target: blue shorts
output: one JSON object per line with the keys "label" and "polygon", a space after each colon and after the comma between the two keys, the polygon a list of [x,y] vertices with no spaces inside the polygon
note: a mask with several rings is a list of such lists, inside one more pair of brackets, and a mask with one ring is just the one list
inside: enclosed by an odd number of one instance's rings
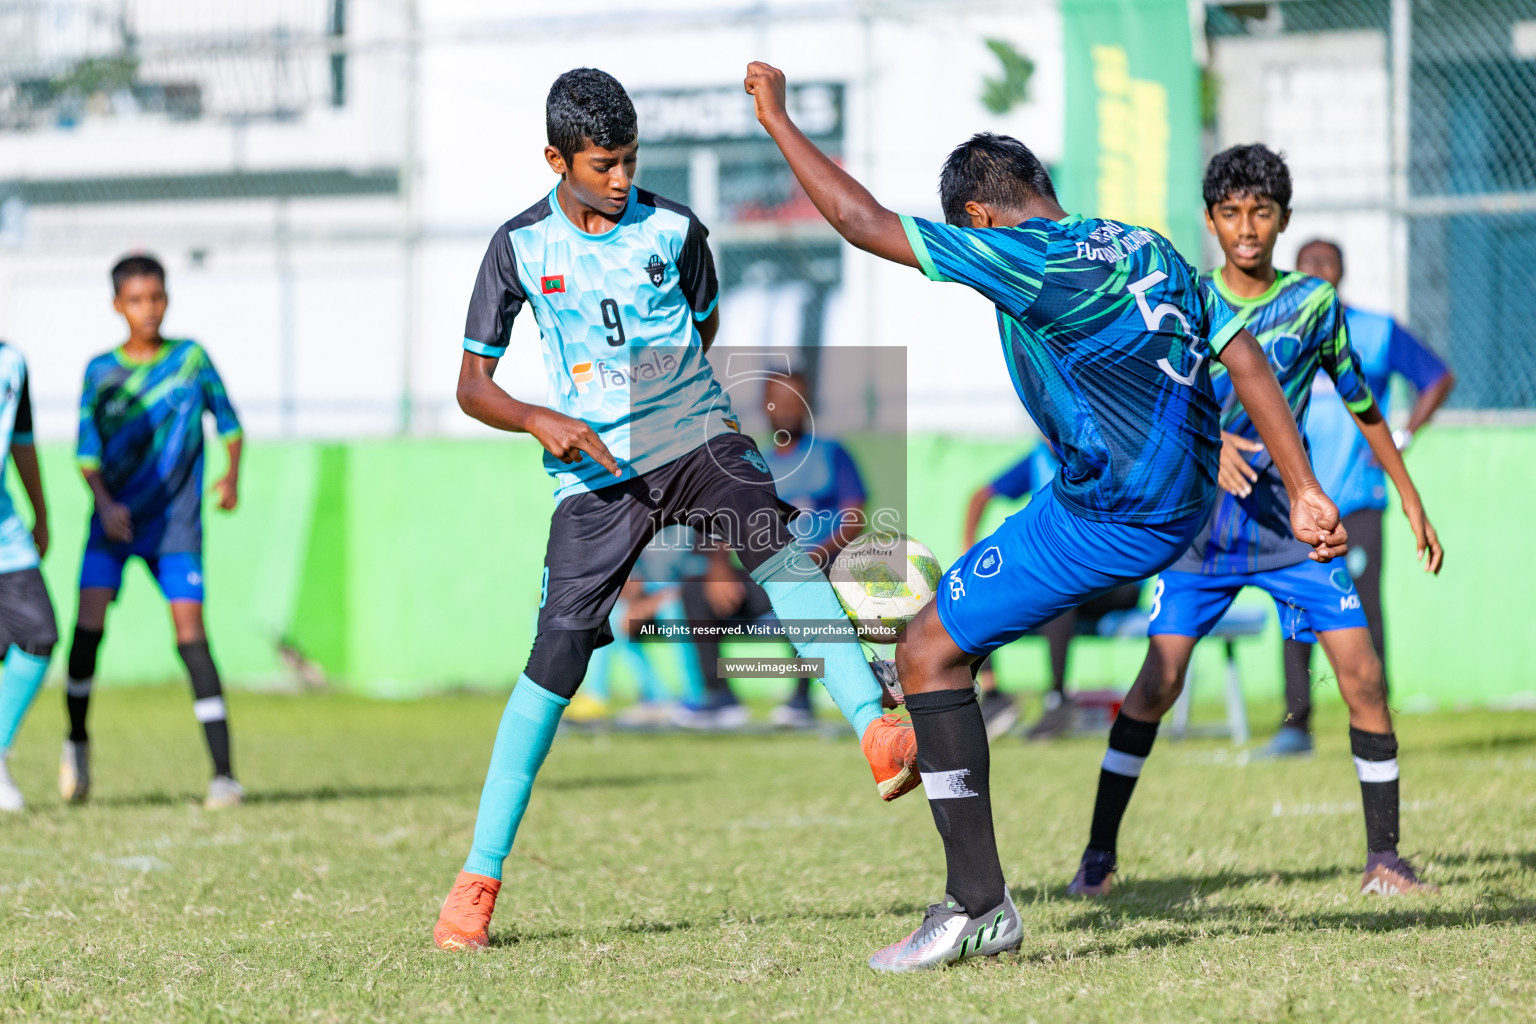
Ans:
{"label": "blue shorts", "polygon": [[129,558],[138,557],[144,561],[168,601],[188,601],[201,603],[205,600],[201,552],[173,552],[159,555],[148,544],[121,544],[93,538],[88,542],[82,561],[80,580],[80,588],[101,588],[116,591],[120,589],[124,568]]}
{"label": "blue shorts", "polygon": [[943,577],[937,599],[937,613],[948,634],[960,648],[973,655],[985,655],[1105,591],[1157,574],[1183,554],[1208,517],[1209,509],[1174,523],[1151,526],[1119,524],[1082,518],[1063,508],[1048,485],[990,536],[974,545]]}
{"label": "blue shorts", "polygon": [[1352,628],[1366,628],[1368,624],[1352,577],[1341,558],[1325,564],[1308,559],[1280,569],[1238,574],[1208,574],[1173,571],[1163,573],[1155,587],[1148,636],[1168,634],[1201,638],[1209,633],[1245,586],[1256,586],[1268,592],[1275,601],[1284,637],[1313,643],[1315,632]]}

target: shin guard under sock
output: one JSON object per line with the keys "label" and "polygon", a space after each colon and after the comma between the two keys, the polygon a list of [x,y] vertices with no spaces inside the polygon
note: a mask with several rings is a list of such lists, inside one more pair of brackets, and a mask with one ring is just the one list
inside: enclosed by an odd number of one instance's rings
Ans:
{"label": "shin guard under sock", "polygon": [[[848,618],[827,579],[797,542],[792,541],[776,554],[751,571],[752,578],[767,592],[775,614],[781,621],[806,621],[848,623]],[[821,658],[825,663],[824,687],[861,739],[869,724],[881,716],[881,688],[864,657],[862,646],[857,642],[815,640],[791,642],[801,658]]]}
{"label": "shin guard under sock", "polygon": [[1398,745],[1394,733],[1372,733],[1350,727],[1351,747],[1361,788],[1369,853],[1395,852],[1399,841],[1399,772],[1397,759]]}
{"label": "shin guard under sock", "polygon": [[1102,763],[1088,846],[1092,849],[1110,853],[1115,853],[1119,828],[1145,761],[1151,750],[1158,731],[1158,723],[1146,723],[1130,718],[1122,711],[1111,726],[1107,753]]}
{"label": "shin guard under sock", "polygon": [[1004,880],[999,861],[990,803],[990,758],[985,726],[973,689],[907,693],[906,702],[916,734],[918,750],[917,763],[937,830],[943,839],[947,865],[946,893],[973,914],[980,914],[1003,902]]}
{"label": "shin guard under sock", "polygon": [[519,679],[505,709],[498,730],[478,808],[472,850],[462,870],[500,880],[503,860],[510,854],[518,827],[526,810],[533,782],[551,747],[558,723],[569,700],[548,691],[524,674]]}
{"label": "shin guard under sock", "polygon": [[9,750],[22,721],[43,682],[49,660],[48,654],[29,654],[13,644],[9,648],[4,660],[3,674],[0,674],[0,755]]}
{"label": "shin guard under sock", "polygon": [[196,719],[202,724],[215,776],[232,776],[230,741],[227,719],[227,710],[217,669],[212,658],[208,643],[203,641],[178,645],[178,651],[189,673],[194,697],[193,711]]}
{"label": "shin guard under sock", "polygon": [[70,723],[69,739],[74,742],[84,742],[88,740],[86,725],[87,715],[97,664],[98,649],[104,634],[99,630],[90,630],[76,626],[68,655],[66,688],[66,705]]}

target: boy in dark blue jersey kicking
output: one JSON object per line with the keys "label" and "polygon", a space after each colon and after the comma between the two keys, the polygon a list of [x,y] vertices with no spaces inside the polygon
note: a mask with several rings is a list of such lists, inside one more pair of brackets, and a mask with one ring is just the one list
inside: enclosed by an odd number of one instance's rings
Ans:
{"label": "boy in dark blue jersey kicking", "polygon": [[784,75],[766,64],[753,63],[745,83],[762,122],[817,208],[850,243],[886,259],[922,270],[930,279],[968,284],[995,302],[1007,365],[1018,395],[1063,462],[1055,480],[991,536],[977,543],[946,573],[938,597],[911,621],[897,650],[897,665],[918,740],[918,765],[948,862],[948,891],[912,934],[874,955],[871,968],[904,972],[1003,951],[1019,944],[1023,928],[1004,883],[993,832],[986,733],[972,685],[973,667],[992,651],[1094,596],[1161,571],[1178,558],[1204,523],[1214,498],[1219,441],[1209,362],[1219,360],[1252,413],[1291,493],[1294,528],[1321,561],[1343,550],[1336,509],[1316,484],[1287,404],[1252,335],[1160,234],[1110,220],[1070,216],[1058,205],[1048,173],[1026,146],[1011,138],[980,134],[951,153],[940,176],[945,225],[887,211],[804,136],[784,111]]}
{"label": "boy in dark blue jersey kicking", "polygon": [[69,654],[66,701],[71,726],[60,761],[60,793],[67,801],[82,802],[89,792],[89,750],[86,717],[108,605],[116,598],[128,559],[139,557],[155,577],[170,606],[178,651],[191,677],[194,715],[203,726],[213,769],[204,805],[214,810],[241,803],[243,790],[233,777],[226,709],[219,676],[210,652],[203,620],[202,528],[204,415],[211,414],[228,451],[228,470],[215,484],[221,510],[235,509],[243,433],[222,381],[206,353],[194,340],[162,338],[159,330],[168,305],[164,267],[152,257],[134,254],[113,267],[114,307],[129,327],[128,341],[88,363],[81,399],[77,460],[95,501],[80,576],[79,612]]}
{"label": "boy in dark blue jersey kicking", "polygon": [[[1309,547],[1294,523],[1273,444],[1256,432],[1254,408],[1231,373],[1213,376],[1223,404],[1219,500],[1189,550],[1160,578],[1154,593],[1147,658],[1113,725],[1101,771],[1089,842],[1069,891],[1090,897],[1107,893],[1115,867],[1118,829],[1161,720],[1179,696],[1195,644],[1212,629],[1244,586],[1259,586],[1274,598],[1285,637],[1321,640],[1349,710],[1351,746],[1362,791],[1368,846],[1362,892],[1386,895],[1434,889],[1420,882],[1412,865],[1397,855],[1399,820],[1397,747],[1380,667],[1355,585],[1345,564],[1326,566],[1309,559]],[[1329,376],[1375,456],[1396,485],[1426,571],[1438,573],[1443,552],[1349,341],[1344,310],[1331,284],[1301,273],[1276,271],[1272,251],[1288,220],[1292,181],[1283,159],[1261,145],[1236,146],[1213,157],[1204,182],[1207,222],[1225,254],[1225,265],[1205,277],[1224,302],[1247,321],[1277,375],[1297,425],[1305,421],[1314,380],[1320,370]]]}

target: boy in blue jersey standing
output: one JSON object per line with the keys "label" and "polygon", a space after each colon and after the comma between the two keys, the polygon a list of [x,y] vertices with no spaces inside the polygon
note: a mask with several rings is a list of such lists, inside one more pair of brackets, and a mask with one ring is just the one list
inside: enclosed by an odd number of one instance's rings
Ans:
{"label": "boy in blue jersey standing", "polygon": [[[16,349],[0,341],[0,644],[5,644],[4,667],[0,677],[0,811],[17,812],[24,808],[24,798],[8,773],[7,759],[21,723],[41,686],[57,636],[54,612],[39,566],[49,544],[48,518],[34,441],[28,374],[24,359]],[[33,511],[33,529],[27,530],[12,502],[4,478],[4,453],[8,450]]]}
{"label": "boy in blue jersey standing", "polygon": [[897,668],[918,739],[918,767],[945,850],[949,876],[944,900],[931,906],[918,928],[869,960],[874,970],[911,971],[1017,947],[1023,927],[1003,880],[992,824],[987,737],[971,681],[975,665],[992,651],[1094,596],[1158,572],[1177,559],[1203,525],[1214,497],[1218,450],[1218,412],[1208,361],[1220,360],[1255,419],[1291,491],[1293,526],[1323,561],[1344,550],[1336,509],[1316,484],[1290,412],[1258,344],[1164,238],[1145,228],[1067,214],[1058,203],[1047,171],[1026,145],[1010,138],[982,133],[951,152],[940,176],[940,194],[946,225],[892,213],[810,142],[785,113],[783,74],[760,61],[749,66],[745,86],[764,125],[817,209],[852,245],[940,280],[968,284],[993,301],[1012,382],[1031,416],[1063,461],[1055,480],[991,536],[976,544],[945,574],[938,597],[913,619],[897,649]]}
{"label": "boy in blue jersey standing", "polygon": [[[718,285],[704,227],[686,207],[632,185],[638,142],[636,112],[621,84],[604,72],[584,67],[558,77],[547,96],[545,160],[560,180],[549,194],[497,230],[484,257],[469,305],[457,395],[464,412],[494,428],[533,434],[558,485],[544,568],[537,638],[502,718],[482,793],[470,855],[443,905],[433,936],[440,949],[484,949],[503,867],[562,713],[579,685],[593,650],[609,641],[608,615],[641,551],[661,528],[680,523],[731,548],[767,595],[779,620],[843,625],[849,642],[796,641],[800,656],[825,659],[825,687],[858,734],[882,799],[894,799],[917,785],[912,728],[881,712],[881,691],[827,579],[786,527],[794,508],[778,500],[768,464],[740,425],[704,354],[718,329]],[[513,320],[526,304],[538,323],[552,406],[520,403],[492,380],[499,360],[508,348]]]}
{"label": "boy in blue jersey standing", "polygon": [[[1385,476],[1326,372],[1315,377],[1311,404],[1306,423],[1306,434],[1317,478],[1337,504],[1351,543],[1345,562],[1355,582],[1387,688],[1385,637],[1381,598],[1383,516],[1388,503]],[[1389,416],[1390,383],[1394,374],[1403,377],[1418,393],[1404,429],[1393,431],[1394,444],[1405,455],[1417,432],[1427,424],[1452,391],[1456,377],[1442,360],[1393,318],[1346,305],[1345,314],[1351,345],[1384,417]],[[1264,750],[1271,757],[1293,756],[1311,752],[1311,660],[1316,644],[1304,637],[1284,640],[1286,712],[1280,729]],[[1326,281],[1337,290],[1344,276],[1344,257],[1338,244],[1317,238],[1303,245],[1297,252],[1297,271]]]}
{"label": "boy in blue jersey standing", "polygon": [[[1118,829],[1163,717],[1176,701],[1196,642],[1211,630],[1244,586],[1258,586],[1273,596],[1286,638],[1317,635],[1330,659],[1350,715],[1350,740],[1362,793],[1368,850],[1362,892],[1385,894],[1433,890],[1397,852],[1399,825],[1397,744],[1378,661],[1354,583],[1344,565],[1324,566],[1308,558],[1310,544],[1295,533],[1273,443],[1256,432],[1252,406],[1230,373],[1216,384],[1223,401],[1220,485],[1224,492],[1188,551],[1157,583],[1151,615],[1149,654],[1113,725],[1101,770],[1089,841],[1069,892],[1093,897],[1107,893],[1115,867]],[[1221,244],[1226,263],[1204,279],[1249,326],[1277,374],[1296,424],[1304,423],[1315,378],[1320,370],[1329,376],[1369,446],[1396,485],[1426,571],[1438,573],[1444,553],[1351,347],[1343,309],[1331,284],[1302,273],[1276,271],[1271,254],[1288,220],[1292,181],[1283,159],[1260,144],[1230,148],[1212,159],[1203,184],[1208,226]]]}
{"label": "boy in blue jersey standing", "polygon": [[239,804],[244,794],[232,771],[226,708],[218,672],[211,655],[203,621],[202,512],[205,414],[211,414],[228,454],[228,470],[215,484],[220,510],[231,511],[237,504],[242,431],[220,377],[205,351],[194,340],[162,338],[160,329],[168,304],[163,265],[148,255],[130,255],[112,267],[113,305],[129,327],[128,340],[87,364],[81,400],[77,460],[95,501],[80,576],[79,611],[69,654],[66,702],[71,727],[60,758],[60,795],[73,802],[86,800],[89,790],[89,740],[85,722],[108,607],[117,596],[126,562],[135,556],[144,562],[170,605],[178,652],[191,677],[194,715],[203,728],[213,768],[204,806],[214,810]]}

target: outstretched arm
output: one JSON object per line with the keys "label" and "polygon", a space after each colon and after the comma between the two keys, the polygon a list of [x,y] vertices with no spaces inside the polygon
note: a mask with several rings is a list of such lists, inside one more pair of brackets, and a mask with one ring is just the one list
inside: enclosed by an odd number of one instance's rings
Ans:
{"label": "outstretched arm", "polygon": [[466,350],[463,355],[457,390],[458,405],[466,414],[496,429],[530,433],[555,457],[568,464],[580,463],[585,453],[616,476],[622,475],[616,461],[596,432],[587,423],[545,407],[522,402],[514,398],[493,381],[498,359],[477,354]]}
{"label": "outstretched arm", "polygon": [[880,257],[915,269],[920,267],[898,215],[880,205],[864,187],[817,148],[791,120],[785,108],[786,81],[783,72],[763,62],[751,62],[743,86],[754,97],[757,118],[780,149],[804,191],[825,219],[851,244]]}
{"label": "outstretched arm", "polygon": [[1394,442],[1390,428],[1373,400],[1367,409],[1352,414],[1358,427],[1366,439],[1378,462],[1390,477],[1399,494],[1403,510],[1415,535],[1418,557],[1427,572],[1438,574],[1443,562],[1443,551],[1436,532],[1425,514],[1420,497],[1408,473],[1402,455]]}
{"label": "outstretched arm", "polygon": [[1297,538],[1314,549],[1309,557],[1323,563],[1345,552],[1347,535],[1340,522],[1337,508],[1317,483],[1290,409],[1262,349],[1252,334],[1244,328],[1229,341],[1217,357],[1229,374],[1235,393],[1264,442],[1290,496],[1292,527]]}

